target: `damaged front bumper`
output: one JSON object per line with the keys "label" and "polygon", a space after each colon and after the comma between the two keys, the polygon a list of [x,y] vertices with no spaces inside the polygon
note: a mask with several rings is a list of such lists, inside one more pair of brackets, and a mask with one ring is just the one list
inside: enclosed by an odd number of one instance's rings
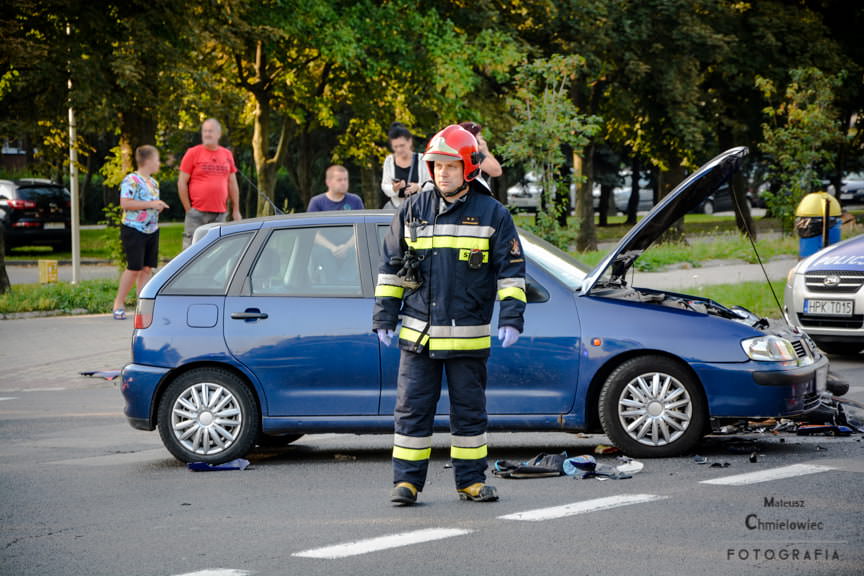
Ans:
{"label": "damaged front bumper", "polygon": [[771,418],[800,416],[819,407],[821,394],[825,391],[828,377],[829,360],[823,356],[806,366],[790,367],[776,363],[748,362],[748,370],[742,370],[741,364],[702,364],[694,367],[701,377],[709,403],[709,413],[712,418]]}

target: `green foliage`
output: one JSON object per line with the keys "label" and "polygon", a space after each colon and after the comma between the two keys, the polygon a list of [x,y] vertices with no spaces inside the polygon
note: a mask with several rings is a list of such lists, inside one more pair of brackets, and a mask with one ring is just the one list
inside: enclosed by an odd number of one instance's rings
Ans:
{"label": "green foliage", "polygon": [[119,145],[111,148],[107,157],[98,172],[104,177],[103,185],[112,189],[118,187],[122,182],[127,172],[124,165],[121,148]]}
{"label": "green foliage", "polygon": [[[737,260],[751,264],[758,262],[748,239],[735,233],[704,238],[690,236],[690,245],[684,246],[676,243],[658,244],[652,245],[634,264],[636,271],[657,272],[674,265],[684,265],[699,269],[705,262],[711,260]],[[798,241],[788,236],[777,238],[763,238],[756,244],[763,262],[779,256],[796,256],[798,251]],[[608,250],[585,252],[571,252],[575,258],[588,265],[595,266],[606,256]]]}
{"label": "green foliage", "polygon": [[821,189],[820,170],[833,161],[829,145],[836,142],[835,120],[836,114],[833,108],[833,90],[841,84],[840,78],[827,76],[816,67],[790,70],[790,81],[781,95],[773,82],[757,75],[756,84],[771,105],[763,110],[768,120],[762,125],[764,139],[759,146],[769,159],[769,173],[777,188],[766,193],[766,202],[770,211],[784,222],[786,229],[790,231],[795,209],[804,195]]}
{"label": "green foliage", "polygon": [[563,208],[558,202],[559,175],[565,160],[564,145],[578,150],[587,145],[600,128],[600,119],[580,113],[570,97],[571,84],[584,64],[583,57],[555,55],[547,59],[536,59],[523,66],[516,77],[516,89],[514,95],[509,101],[516,123],[508,134],[507,141],[501,148],[507,165],[524,165],[538,176],[543,190],[542,210],[537,219],[536,233],[552,243],[560,243],[562,239],[557,220]]}
{"label": "green foliage", "polygon": [[782,310],[778,309],[774,296],[783,304],[785,280],[770,282],[774,294],[764,282],[744,282],[735,284],[709,285],[688,289],[687,293],[709,298],[725,306],[730,307],[735,305],[744,307],[760,317],[777,319],[782,318]]}
{"label": "green foliage", "polygon": [[120,206],[110,203],[102,210],[106,220],[99,222],[107,226],[101,231],[104,245],[109,259],[113,261],[116,266],[121,272],[127,268],[126,256],[120,238],[120,227],[122,223],[124,215],[124,211]]}
{"label": "green foliage", "polygon": [[[111,310],[117,287],[116,281],[106,279],[83,281],[75,285],[67,283],[16,285],[14,291],[0,296],[0,314],[7,314],[37,311],[59,311],[67,313],[103,313]],[[134,299],[127,299],[127,305],[134,305]]]}

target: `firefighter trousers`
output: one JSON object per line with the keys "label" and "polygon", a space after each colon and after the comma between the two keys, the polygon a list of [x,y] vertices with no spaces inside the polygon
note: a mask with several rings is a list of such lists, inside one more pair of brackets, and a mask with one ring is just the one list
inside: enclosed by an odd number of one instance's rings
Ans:
{"label": "firefighter trousers", "polygon": [[430,358],[427,351],[417,353],[402,349],[398,375],[393,458],[394,484],[407,481],[422,491],[426,479],[431,451],[435,410],[441,394],[442,373],[446,370],[450,403],[451,455],[457,489],[465,488],[477,482],[485,482],[487,449],[486,436],[487,421],[485,392],[487,377],[486,357],[461,357],[441,359]]}

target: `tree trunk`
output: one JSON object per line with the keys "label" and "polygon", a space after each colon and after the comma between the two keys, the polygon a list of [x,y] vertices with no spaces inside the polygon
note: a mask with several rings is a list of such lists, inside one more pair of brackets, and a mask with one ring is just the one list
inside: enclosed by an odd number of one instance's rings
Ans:
{"label": "tree trunk", "polygon": [[749,202],[746,197],[747,181],[746,176],[739,170],[735,174],[731,183],[734,196],[733,200],[740,209],[735,209],[736,225],[743,235],[752,235],[752,239],[755,241],[757,237],[757,231],[754,226]]}
{"label": "tree trunk", "polygon": [[363,200],[364,207],[368,209],[378,209],[384,202],[383,194],[381,191],[379,178],[380,172],[376,170],[374,166],[370,165],[363,165],[360,169],[360,194]]}
{"label": "tree trunk", "polygon": [[[672,163],[672,169],[664,172],[660,172],[658,179],[658,188],[661,199],[668,195],[685,177],[685,171],[679,160]],[[661,237],[661,242],[687,244],[686,237],[684,231],[684,218],[682,217],[669,228]]]}
{"label": "tree trunk", "polygon": [[[592,190],[593,186],[593,163],[592,159],[594,146],[590,145],[586,148],[584,158],[579,158],[574,150],[574,174],[586,177],[578,179],[583,181],[577,183],[576,208],[576,217],[580,225],[577,237],[577,248],[580,252],[597,250],[597,240],[594,219]],[[575,170],[578,165],[579,170]]]}
{"label": "tree trunk", "polygon": [[641,172],[641,164],[638,158],[634,157],[631,163],[631,188],[627,206],[627,213],[626,224],[631,225],[635,225],[637,221],[637,215],[639,200],[640,188],[639,183]]}
{"label": "tree trunk", "polygon": [[300,144],[298,152],[298,160],[296,168],[296,176],[298,189],[303,207],[307,206],[313,194],[312,187],[312,173],[311,166],[312,162],[310,152],[310,137],[307,126],[304,126],[300,138]]}
{"label": "tree trunk", "polygon": [[268,199],[272,199],[276,185],[276,162],[268,158],[270,113],[269,103],[265,95],[256,95],[256,105],[253,128],[252,144],[258,191],[256,216],[267,216],[275,214]]}
{"label": "tree trunk", "polygon": [[602,184],[601,187],[600,199],[598,208],[599,222],[598,227],[604,227],[608,226],[608,217],[610,209],[617,210],[614,203],[614,186],[607,184]]}
{"label": "tree trunk", "polygon": [[5,237],[4,224],[0,220],[0,294],[5,294],[11,290],[11,284],[6,270],[5,259]]}
{"label": "tree trunk", "polygon": [[123,172],[127,173],[134,170],[134,152],[137,147],[147,144],[155,145],[156,120],[153,116],[137,108],[122,111],[120,115],[120,144]]}

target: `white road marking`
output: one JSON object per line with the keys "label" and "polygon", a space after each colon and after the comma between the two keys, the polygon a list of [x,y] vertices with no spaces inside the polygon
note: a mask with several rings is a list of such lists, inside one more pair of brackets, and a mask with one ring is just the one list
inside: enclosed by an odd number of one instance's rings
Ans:
{"label": "white road marking", "polygon": [[230,569],[207,569],[204,570],[176,575],[174,576],[248,576],[253,573],[249,571]]}
{"label": "white road marking", "polygon": [[13,400],[18,399],[15,397],[0,397],[0,401]]}
{"label": "white road marking", "polygon": [[824,472],[836,469],[835,468],[821,465],[807,464],[797,464],[778,468],[774,468],[761,471],[724,477],[701,481],[701,484],[740,486],[782,479]]}
{"label": "white road marking", "polygon": [[498,518],[504,520],[537,521],[542,521],[615,508],[628,505],[661,500],[669,497],[649,494],[634,494],[632,495],[622,495],[588,500],[555,507],[539,509],[500,516]]}
{"label": "white road marking", "polygon": [[309,558],[336,559],[379,551],[469,534],[474,530],[439,528],[432,528],[363,540],[304,551],[292,554],[292,556]]}

